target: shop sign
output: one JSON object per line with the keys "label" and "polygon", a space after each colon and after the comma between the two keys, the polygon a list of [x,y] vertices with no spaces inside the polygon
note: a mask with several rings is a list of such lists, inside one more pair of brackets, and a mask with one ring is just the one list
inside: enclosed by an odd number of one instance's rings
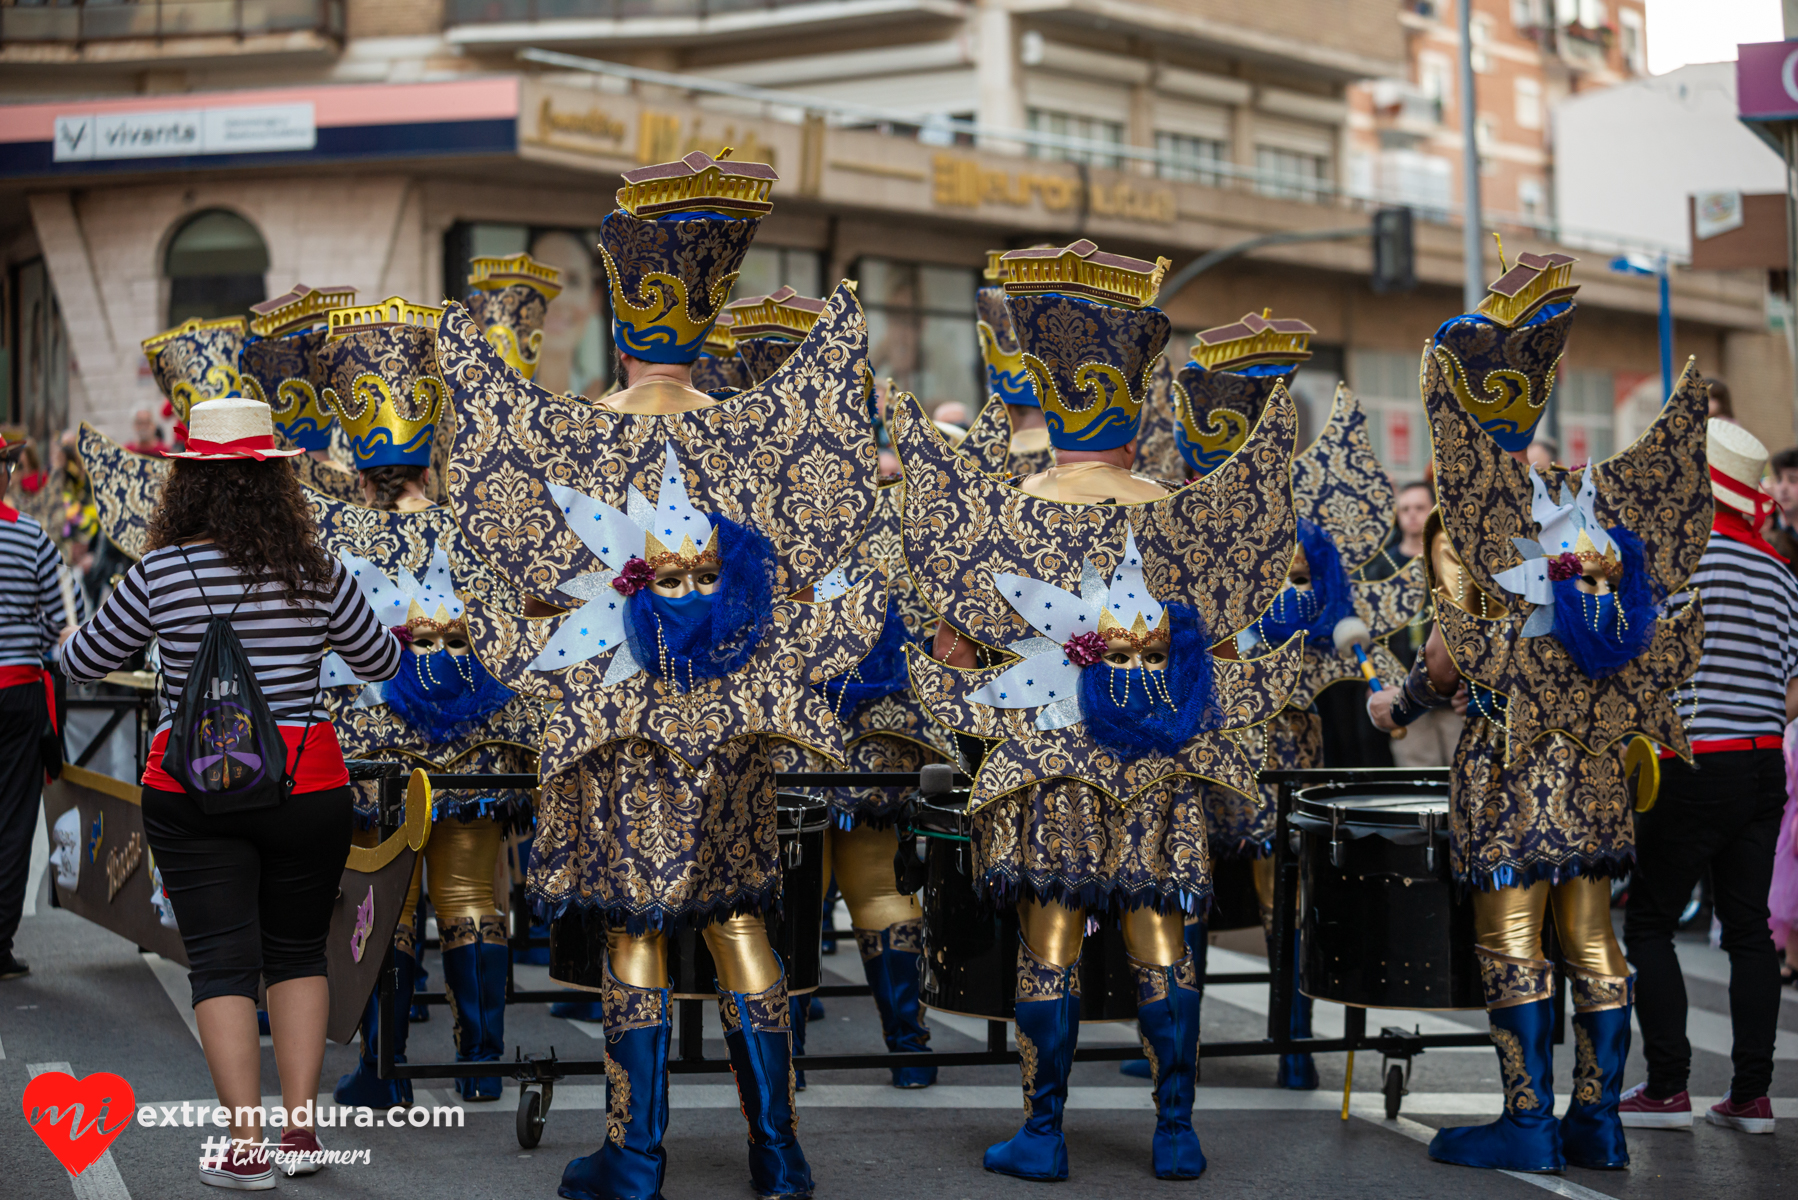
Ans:
{"label": "shop sign", "polygon": [[936,154],[932,160],[933,202],[940,207],[978,208],[988,206],[1026,208],[1038,201],[1047,212],[1063,212],[1082,207],[1083,195],[1092,214],[1129,220],[1170,224],[1176,219],[1177,207],[1172,188],[1145,186],[1123,178],[1113,182],[1096,181],[1086,190],[1078,178],[1059,174],[1020,172],[983,167],[979,161],[951,154]]}
{"label": "shop sign", "polygon": [[716,155],[725,144],[733,147],[733,159],[777,166],[775,149],[747,124],[731,121],[719,122],[697,115],[688,116],[645,108],[639,109],[628,102],[612,108],[595,103],[570,103],[566,96],[544,95],[537,107],[533,142],[576,152],[606,151],[645,165],[671,161],[697,149]]}
{"label": "shop sign", "polygon": [[53,162],[310,150],[316,146],[315,110],[311,102],[287,104],[123,113],[57,115],[54,121]]}

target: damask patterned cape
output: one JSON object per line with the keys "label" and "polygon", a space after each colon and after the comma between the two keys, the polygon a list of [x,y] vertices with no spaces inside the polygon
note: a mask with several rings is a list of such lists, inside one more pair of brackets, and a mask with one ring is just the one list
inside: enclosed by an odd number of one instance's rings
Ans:
{"label": "damask patterned cape", "polygon": [[[1642,734],[1690,761],[1690,745],[1668,695],[1697,671],[1704,627],[1696,603],[1661,616],[1649,648],[1615,675],[1596,681],[1583,674],[1554,636],[1520,636],[1534,606],[1501,590],[1493,576],[1523,560],[1512,539],[1535,535],[1528,469],[1505,454],[1456,395],[1465,384],[1451,358],[1439,351],[1425,356],[1422,378],[1435,449],[1439,507],[1445,530],[1477,588],[1507,598],[1508,612],[1500,619],[1479,619],[1443,602],[1434,607],[1448,650],[1463,675],[1504,698],[1492,715],[1471,715],[1455,754],[1451,801],[1452,864],[1457,878],[1486,889],[1579,875],[1609,876],[1633,860],[1633,824],[1622,764],[1624,739]],[[1636,442],[1613,457],[1581,469],[1537,468],[1553,495],[1564,486],[1577,490],[1588,471],[1596,476],[1595,514],[1606,528],[1622,524],[1642,539],[1653,584],[1664,596],[1680,593],[1707,545],[1713,510],[1704,439],[1708,396],[1690,363],[1661,413]]]}
{"label": "damask patterned cape", "polygon": [[[876,642],[885,614],[884,587],[870,577],[827,603],[775,602],[770,631],[739,670],[684,691],[645,671],[608,681],[610,650],[562,671],[531,669],[551,637],[583,610],[535,620],[477,601],[468,608],[469,629],[483,661],[506,686],[545,701],[549,710],[541,744],[543,787],[531,887],[553,915],[573,906],[599,911],[609,923],[636,930],[703,922],[725,912],[761,912],[774,902],[780,882],[768,740],[780,736],[841,762],[844,731],[817,685],[853,667]],[[574,532],[548,489],[552,481],[621,509],[631,488],[658,495],[667,453],[673,452],[693,506],[757,528],[775,547],[781,596],[809,588],[857,545],[874,507],[877,457],[867,411],[866,325],[852,289],[840,287],[800,347],[769,380],[709,407],[665,415],[622,414],[573,397],[556,397],[504,368],[461,310],[452,305],[439,329],[438,362],[459,419],[448,472],[449,493],[468,542],[497,573],[528,594],[564,605],[584,600],[582,580],[607,568]]]}

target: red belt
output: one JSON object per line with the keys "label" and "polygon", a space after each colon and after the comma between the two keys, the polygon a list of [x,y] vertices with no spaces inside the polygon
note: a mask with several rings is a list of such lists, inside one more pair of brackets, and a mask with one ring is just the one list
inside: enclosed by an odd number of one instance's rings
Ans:
{"label": "red belt", "polygon": [[[1694,754],[1770,749],[1781,749],[1784,739],[1778,735],[1763,735],[1755,737],[1700,739],[1691,742],[1691,749]],[[1663,746],[1659,751],[1660,758],[1672,758],[1675,752]]]}

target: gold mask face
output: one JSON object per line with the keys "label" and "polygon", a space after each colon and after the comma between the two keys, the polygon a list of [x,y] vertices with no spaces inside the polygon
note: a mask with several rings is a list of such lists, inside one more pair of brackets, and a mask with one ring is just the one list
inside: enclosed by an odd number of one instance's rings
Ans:
{"label": "gold mask face", "polygon": [[655,594],[671,598],[677,598],[695,592],[706,595],[715,594],[719,585],[719,567],[712,563],[705,563],[693,568],[682,568],[678,563],[669,563],[657,569],[654,585]]}
{"label": "gold mask face", "polygon": [[1142,668],[1152,672],[1166,670],[1169,644],[1165,639],[1157,638],[1139,650],[1129,638],[1107,638],[1107,648],[1103,661],[1109,666],[1119,669]]}

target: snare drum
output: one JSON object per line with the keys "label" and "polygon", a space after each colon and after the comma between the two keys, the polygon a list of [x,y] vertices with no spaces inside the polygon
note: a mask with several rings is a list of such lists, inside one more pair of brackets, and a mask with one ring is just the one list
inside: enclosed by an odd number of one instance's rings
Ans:
{"label": "snare drum", "polygon": [[[824,800],[796,793],[777,793],[777,827],[782,867],[782,910],[765,915],[771,945],[784,964],[788,994],[810,993],[820,985],[824,848],[830,813]],[[550,977],[557,982],[597,990],[604,986],[606,925],[598,916],[572,910],[550,924]],[[675,998],[715,999],[716,966],[700,932],[687,927],[671,937],[668,949],[669,986]]]}
{"label": "snare drum", "polygon": [[1322,785],[1298,791],[1291,821],[1300,838],[1302,915],[1300,931],[1301,990],[1310,997],[1358,1007],[1421,1009],[1473,1009],[1484,1005],[1477,962],[1471,901],[1458,895],[1449,867],[1449,804],[1445,784],[1372,782]]}
{"label": "snare drum", "polygon": [[[1014,909],[996,910],[980,898],[975,888],[971,816],[964,811],[965,795],[942,800],[919,799],[910,820],[915,833],[926,840],[926,881],[922,891],[924,967],[921,997],[924,1006],[949,1013],[991,1020],[1014,1020],[1019,926]],[[1081,970],[1081,1021],[1135,1020],[1137,1013],[1136,992],[1120,930],[1104,925],[1084,939]]]}

